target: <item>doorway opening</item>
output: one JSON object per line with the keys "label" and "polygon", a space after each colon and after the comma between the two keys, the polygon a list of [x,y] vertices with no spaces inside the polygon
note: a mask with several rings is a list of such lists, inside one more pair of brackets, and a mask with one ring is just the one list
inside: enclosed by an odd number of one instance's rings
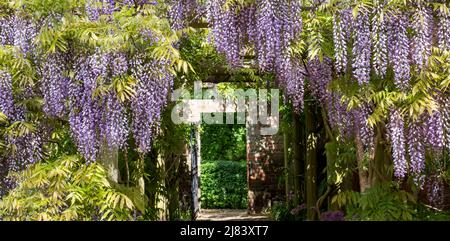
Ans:
{"label": "doorway opening", "polygon": [[203,124],[200,129],[201,141],[201,159],[200,168],[201,183],[200,187],[201,193],[200,197],[201,203],[201,209],[247,209],[247,198],[248,194],[247,173],[246,146],[246,129],[245,125],[233,124],[219,124],[211,125]]}

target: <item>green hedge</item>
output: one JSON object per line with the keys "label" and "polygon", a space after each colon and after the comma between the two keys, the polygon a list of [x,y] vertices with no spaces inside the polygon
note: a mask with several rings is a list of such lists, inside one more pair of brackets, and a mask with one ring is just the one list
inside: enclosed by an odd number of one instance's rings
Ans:
{"label": "green hedge", "polygon": [[238,161],[246,159],[246,130],[245,125],[237,125],[239,124],[231,125],[208,125],[204,124],[206,125],[202,125],[201,138],[201,143],[202,147],[201,152],[203,160],[227,160]]}
{"label": "green hedge", "polygon": [[246,168],[246,162],[240,161],[241,162],[225,161],[209,161],[201,164],[201,192],[202,208],[222,208],[245,209],[247,205],[247,191]]}

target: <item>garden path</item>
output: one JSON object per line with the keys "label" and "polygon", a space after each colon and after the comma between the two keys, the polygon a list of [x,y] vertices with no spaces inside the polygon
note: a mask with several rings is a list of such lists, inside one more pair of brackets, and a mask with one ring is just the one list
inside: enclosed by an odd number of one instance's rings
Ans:
{"label": "garden path", "polygon": [[270,219],[269,215],[263,214],[248,214],[246,209],[238,210],[240,209],[202,209],[197,219],[199,221],[269,221]]}

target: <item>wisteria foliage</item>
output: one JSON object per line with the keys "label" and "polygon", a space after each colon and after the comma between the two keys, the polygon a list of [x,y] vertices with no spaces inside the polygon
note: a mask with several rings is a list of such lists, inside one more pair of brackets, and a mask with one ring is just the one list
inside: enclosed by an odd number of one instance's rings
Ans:
{"label": "wisteria foliage", "polygon": [[[140,151],[144,153],[148,151],[155,136],[152,127],[157,126],[173,81],[173,76],[168,69],[172,68],[170,61],[157,60],[147,56],[134,57],[137,53],[119,49],[107,50],[100,47],[94,48],[74,49],[65,43],[64,48],[46,52],[40,52],[37,36],[39,32],[39,23],[28,18],[24,12],[19,11],[0,17],[0,44],[8,48],[16,47],[20,56],[27,56],[36,64],[37,82],[26,91],[21,91],[20,97],[13,93],[14,88],[11,74],[0,69],[0,111],[7,116],[9,121],[26,121],[26,110],[21,106],[16,106],[16,100],[32,99],[42,97],[42,109],[47,117],[68,120],[72,136],[79,151],[88,163],[98,160],[100,147],[106,145],[111,148],[124,148],[130,134],[134,134]],[[124,8],[140,8],[146,5],[158,5],[156,1],[137,0],[125,1],[88,0],[83,10],[90,22],[97,24],[112,23],[114,20],[112,14]],[[17,146],[14,158],[17,163],[24,166],[39,160],[40,147],[43,139],[48,138],[49,133],[34,132],[18,137],[9,137],[5,144]],[[161,38],[148,29],[139,34],[147,44],[156,44]],[[57,14],[51,14],[44,20],[48,23],[43,26],[52,30],[62,18]],[[122,82],[137,83],[135,91],[132,86],[127,86]],[[128,91],[126,97],[119,95],[124,88]],[[5,167],[3,170],[18,170],[11,167]],[[138,65],[135,59],[140,59]],[[141,128],[146,134],[141,134]]]}
{"label": "wisteria foliage", "polygon": [[[334,54],[333,62],[327,58],[321,61],[315,59],[307,61],[307,66],[289,51],[292,43],[302,32],[301,1],[273,1],[263,0],[249,1],[237,11],[233,1],[217,1],[211,0],[206,3],[208,22],[211,26],[214,43],[218,51],[224,53],[231,67],[239,67],[242,62],[242,48],[249,45],[253,47],[258,68],[264,72],[274,72],[278,83],[292,103],[296,111],[302,111],[304,89],[310,89],[312,94],[326,110],[329,123],[333,130],[337,130],[342,140],[354,139],[356,126],[366,151],[373,151],[375,137],[374,128],[367,122],[377,107],[367,100],[361,102],[357,108],[346,108],[349,103],[341,98],[346,94],[332,89],[333,71],[339,78],[350,72],[352,81],[364,89],[379,78],[386,78],[392,69],[394,89],[407,93],[411,91],[416,79],[427,66],[433,45],[442,49],[449,49],[449,27],[448,4],[437,8],[425,1],[419,1],[400,7],[387,0],[375,0],[370,3],[359,3],[350,6],[344,2],[338,4],[332,15]],[[425,169],[425,158],[428,151],[438,155],[448,149],[448,126],[450,121],[448,104],[441,97],[438,101],[441,105],[431,113],[424,114],[418,119],[396,108],[387,111],[387,134],[390,138],[394,163],[395,175],[400,180],[410,173],[419,176]],[[313,1],[312,6],[320,3]],[[232,6],[224,9],[223,5]]]}
{"label": "wisteria foliage", "polygon": [[[343,98],[347,93],[334,88],[333,82],[344,82],[348,85],[357,85],[359,90],[365,90],[380,83],[382,79],[392,76],[392,90],[407,94],[415,88],[414,84],[426,68],[434,46],[444,50],[450,50],[450,17],[443,7],[435,8],[427,1],[412,2],[398,8],[388,0],[365,1],[371,4],[358,3],[357,12],[352,4],[337,3],[329,18],[332,33],[333,49],[329,57],[308,59],[293,50],[293,44],[301,42],[302,36],[310,34],[302,30],[306,14],[302,5],[308,1],[307,11],[323,11],[316,5],[325,4],[329,1],[267,0],[244,1],[243,5],[227,0],[182,0],[178,1],[167,1],[171,29],[180,30],[205,17],[210,30],[211,39],[219,53],[223,54],[232,69],[243,67],[245,54],[253,54],[255,66],[261,73],[274,72],[277,84],[282,88],[297,112],[302,112],[305,92],[309,91],[325,110],[328,123],[342,141],[351,140],[357,132],[367,152],[373,151],[375,130],[367,121],[377,108],[370,100],[363,99],[356,108],[347,108],[350,102]],[[140,49],[127,50],[117,49],[88,48],[68,53],[59,49],[45,54],[34,50],[40,24],[16,9],[11,15],[0,16],[0,46],[13,46],[18,49],[20,54],[36,61],[36,67],[40,69],[37,84],[39,91],[32,90],[23,92],[31,98],[41,96],[43,100],[43,111],[51,118],[68,119],[72,136],[81,154],[90,162],[97,160],[100,146],[106,143],[109,147],[118,148],[124,147],[129,135],[133,135],[139,152],[145,153],[150,150],[170,91],[173,85],[174,75],[169,70],[172,63],[142,54]],[[410,174],[420,176],[425,170],[427,152],[437,156],[450,151],[450,101],[447,90],[432,98],[437,104],[431,113],[424,112],[418,119],[396,107],[389,109],[386,120],[394,167],[394,175],[400,180]],[[157,5],[157,1],[137,0],[112,1],[106,0],[88,0],[81,10],[92,25],[113,21],[112,14],[124,7],[141,7],[146,4]],[[0,110],[12,121],[26,121],[26,111],[15,103],[26,97],[14,94],[13,77],[0,62]],[[40,159],[39,153],[43,138],[40,133],[32,133],[21,137],[11,137],[5,141],[18,147],[17,160],[22,167]],[[124,101],[118,97],[114,85],[119,80],[129,78],[136,80],[132,97]],[[156,44],[160,39],[150,30],[139,33],[147,44]],[[16,169],[11,162],[1,162],[10,169]]]}
{"label": "wisteria foliage", "polygon": [[[9,147],[12,151],[0,157],[0,197],[4,195],[6,190],[13,188],[15,184],[15,180],[7,175],[11,171],[19,171],[24,169],[30,165],[42,159],[42,148],[43,144],[41,134],[37,132],[34,133],[30,132],[20,135],[18,135],[14,132],[3,135],[0,141]],[[17,105],[17,101],[13,94],[12,82],[12,78],[10,74],[0,70],[0,112],[7,116],[9,122],[18,124],[24,120],[24,112],[23,108]],[[16,125],[17,129],[21,127],[20,125]]]}

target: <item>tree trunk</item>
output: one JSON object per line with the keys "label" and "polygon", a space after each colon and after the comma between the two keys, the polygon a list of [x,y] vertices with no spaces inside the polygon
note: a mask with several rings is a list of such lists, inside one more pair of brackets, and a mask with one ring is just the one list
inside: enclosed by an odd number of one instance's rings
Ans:
{"label": "tree trunk", "polygon": [[123,157],[124,155],[125,169],[125,182],[127,186],[128,187],[129,187],[130,179],[130,171],[129,166],[128,151],[127,147],[125,148],[124,149],[124,153]]}
{"label": "tree trunk", "polygon": [[167,200],[167,208],[168,214],[167,218],[172,221],[173,220],[179,220],[179,215],[178,211],[180,207],[179,194],[179,189],[180,179],[179,170],[181,159],[179,155],[175,155],[171,154],[169,158],[165,158],[165,164],[167,169],[166,172],[166,178]]}
{"label": "tree trunk", "polygon": [[389,172],[390,158],[389,151],[386,151],[387,147],[385,146],[385,142],[382,140],[385,140],[385,126],[381,123],[376,130],[377,130],[375,141],[375,147],[373,161],[373,167],[371,181],[371,185],[373,186],[390,180],[392,175],[391,176]]}
{"label": "tree trunk", "polygon": [[285,185],[286,201],[289,202],[294,201],[292,200],[293,188],[293,173],[292,162],[290,158],[289,157],[289,151],[290,141],[289,134],[288,136],[286,129],[283,134],[284,156],[284,163],[285,173],[284,171],[285,177]]}
{"label": "tree trunk", "polygon": [[102,144],[100,148],[100,156],[99,160],[103,165],[105,167],[108,174],[108,178],[112,181],[116,183],[118,183],[119,178],[118,157],[118,150],[117,148],[109,147],[106,142],[106,139]]}
{"label": "tree trunk", "polygon": [[316,119],[314,113],[312,109],[311,102],[306,102],[305,105],[306,122],[306,126],[307,142],[306,140],[307,148],[307,153],[305,165],[305,180],[306,197],[307,219],[312,220],[316,219],[316,213],[317,213],[315,209],[317,200],[317,151],[318,139],[315,128]]}
{"label": "tree trunk", "polygon": [[302,128],[300,115],[293,113],[293,135],[292,144],[293,156],[292,160],[293,174],[293,182],[294,200],[294,205],[299,205],[299,200],[303,197],[302,188],[302,181],[301,177],[304,176],[304,151],[302,151],[302,148],[305,147],[304,134],[304,128]]}
{"label": "tree trunk", "polygon": [[[139,177],[138,178],[137,182],[141,196],[145,196],[145,182],[143,174],[145,171],[145,155],[141,154],[139,154],[139,159],[138,157],[136,169],[140,171],[142,175]],[[157,161],[158,155],[154,152],[152,152],[152,159],[155,158],[157,163]]]}
{"label": "tree trunk", "polygon": [[356,131],[356,136],[355,140],[356,144],[356,155],[358,170],[359,182],[360,188],[360,192],[364,192],[365,190],[371,186],[369,177],[369,173],[368,170],[364,170],[369,167],[366,167],[364,162],[365,160],[364,156],[365,154],[364,147],[361,140],[360,134],[358,128]]}

